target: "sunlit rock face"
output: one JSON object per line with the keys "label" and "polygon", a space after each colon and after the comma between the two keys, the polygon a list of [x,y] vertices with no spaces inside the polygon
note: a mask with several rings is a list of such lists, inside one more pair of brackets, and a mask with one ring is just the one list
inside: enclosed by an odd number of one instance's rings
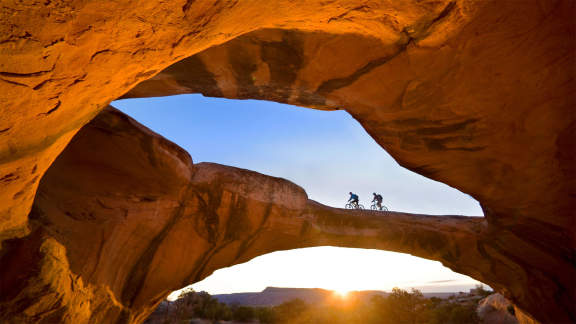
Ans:
{"label": "sunlit rock face", "polygon": [[273,251],[321,245],[385,249],[408,253],[441,261],[464,272],[474,269],[479,254],[474,243],[462,253],[463,246],[480,239],[485,228],[483,219],[476,217],[415,215],[389,212],[384,218],[380,212],[359,213],[327,207],[309,200],[303,189],[285,180],[246,170],[209,163],[194,164],[185,151],[113,108],[107,108],[79,132],[42,179],[30,217],[32,233],[24,238],[5,241],[0,269],[0,323],[139,323],[172,291],[201,280],[217,269],[230,266]]}
{"label": "sunlit rock face", "polygon": [[[159,163],[170,167],[145,166],[138,172],[120,168],[122,175],[114,178],[105,172],[119,154],[101,153],[91,169],[70,173],[53,171],[53,183],[70,183],[71,191],[61,187],[48,190],[55,197],[36,195],[36,209],[28,216],[41,178],[75,133],[104,107],[142,81],[163,72],[125,94],[129,97],[195,92],[224,97],[265,99],[324,109],[346,109],[403,166],[469,193],[481,202],[487,219],[485,230],[453,230],[470,240],[462,245],[479,253],[423,253],[419,247],[411,251],[400,237],[393,241],[390,232],[380,247],[442,260],[449,267],[488,283],[529,314],[544,322],[574,322],[575,269],[574,264],[575,156],[574,1],[360,1],[243,1],[128,2],[82,1],[4,4],[0,16],[0,229],[2,268],[2,314],[41,314],[58,317],[63,313],[38,311],[62,304],[77,314],[69,320],[115,318],[119,321],[140,321],[138,306],[144,309],[164,294],[148,287],[147,273],[132,275],[135,264],[147,264],[151,256],[144,251],[132,252],[146,260],[138,263],[126,256],[126,266],[118,265],[89,270],[78,263],[97,264],[98,254],[84,253],[74,234],[56,206],[75,197],[85,197],[114,179],[114,190],[124,195],[114,212],[129,207],[137,211],[149,203],[146,189],[157,193],[159,210],[181,207],[186,185],[197,172],[183,156],[166,156]],[[172,216],[146,229],[117,229],[115,248],[131,240],[154,240]],[[88,228],[96,209],[106,208],[89,199],[78,201],[75,224]],[[147,156],[146,145],[122,165],[135,167]],[[97,248],[98,239],[89,238],[84,248]],[[164,191],[149,189],[153,178]],[[140,282],[145,286],[124,294],[124,287],[137,287]],[[417,220],[410,218],[405,225],[419,228]],[[264,193],[277,187],[257,184]],[[56,302],[49,291],[66,296]],[[31,288],[19,298],[17,293],[28,284]],[[331,211],[324,221],[339,219]],[[156,215],[149,206],[141,215]],[[367,238],[365,248],[377,243]],[[124,135],[138,139],[137,131]],[[269,252],[283,247],[270,245]],[[428,250],[443,244],[428,244]],[[361,235],[373,235],[366,228]],[[28,278],[25,284],[15,278]],[[435,237],[430,242],[445,242]],[[463,255],[470,260],[457,261]]]}
{"label": "sunlit rock face", "polygon": [[488,296],[479,302],[477,309],[477,313],[482,323],[507,324],[517,324],[519,323],[514,314],[515,313],[511,313],[511,309],[513,310],[514,305],[509,302],[505,297],[497,293]]}
{"label": "sunlit rock face", "polygon": [[[490,221],[505,226],[516,224],[518,216],[522,218],[527,237],[533,238],[542,226],[556,229],[557,241],[570,242],[573,219],[571,215],[574,169],[574,85],[573,78],[574,48],[569,18],[562,13],[571,6],[561,1],[548,8],[535,9],[528,0],[519,7],[507,8],[509,2],[485,9],[448,39],[436,44],[434,34],[412,34],[406,30],[391,44],[369,35],[335,35],[327,32],[273,29],[252,32],[178,62],[128,92],[124,98],[196,93],[227,98],[254,98],[322,109],[345,109],[359,121],[372,137],[403,165],[419,173],[451,185],[473,196],[481,202]],[[454,6],[448,6],[432,26],[453,15]],[[571,255],[567,243],[559,254]],[[521,9],[522,18],[509,12]]]}
{"label": "sunlit rock face", "polygon": [[[30,218],[32,234],[24,238],[6,241],[0,274],[2,293],[0,300],[0,322],[87,323],[142,322],[157,303],[166,297],[171,291],[200,280],[218,268],[252,258],[254,254],[246,255],[266,230],[263,225],[271,226],[269,219],[288,220],[302,213],[308,198],[301,188],[285,180],[261,175],[250,171],[211,164],[193,165],[190,156],[181,148],[150,131],[116,110],[108,109],[81,131],[53,165],[42,180]],[[257,255],[273,251],[273,247],[261,246]]]}
{"label": "sunlit rock face", "polygon": [[[488,5],[448,39],[435,42],[432,36],[406,35],[391,45],[369,35],[335,35],[321,31],[268,29],[250,33],[181,61],[130,91],[125,97],[138,97],[193,93],[232,98],[257,98],[322,109],[345,109],[357,119],[374,139],[402,165],[414,171],[455,187],[479,200],[495,238],[495,257],[505,259],[513,256],[523,260],[517,269],[494,268],[493,275],[501,277],[496,288],[517,303],[537,308],[543,299],[550,299],[558,307],[568,310],[574,302],[575,272],[574,266],[575,190],[575,113],[574,77],[575,51],[573,16],[564,10],[574,10],[572,3],[558,1],[536,10],[536,2],[508,2]],[[545,298],[532,289],[552,294]],[[569,320],[576,320],[572,309]]]}
{"label": "sunlit rock face", "polygon": [[[72,0],[64,2],[12,2],[3,4],[0,13],[0,102],[2,106],[0,117],[0,184],[0,240],[25,235],[28,214],[40,178],[77,131],[113,100],[118,98],[140,82],[149,78],[177,61],[244,34],[263,28],[274,28],[324,31],[338,35],[347,34],[370,35],[387,44],[394,44],[406,37],[406,32],[438,30],[433,39],[445,39],[456,31],[484,5],[463,0],[452,2],[448,0],[432,1],[389,1],[349,0],[326,1],[292,0],[257,1],[249,0],[217,1],[129,1]],[[436,22],[447,8],[452,14]]]}

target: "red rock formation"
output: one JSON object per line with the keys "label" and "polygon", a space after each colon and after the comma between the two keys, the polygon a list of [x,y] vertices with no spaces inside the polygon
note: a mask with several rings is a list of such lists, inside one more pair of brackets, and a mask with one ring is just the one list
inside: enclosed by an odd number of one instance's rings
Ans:
{"label": "red rock formation", "polygon": [[474,242],[484,229],[483,219],[475,217],[411,215],[402,213],[358,212],[330,208],[309,200],[301,188],[283,179],[267,176],[250,171],[209,163],[193,164],[188,154],[176,145],[153,133],[118,111],[109,108],[79,132],[42,180],[31,216],[32,234],[24,238],[7,241],[0,271],[0,320],[9,323],[32,322],[44,323],[61,322],[69,323],[140,322],[172,291],[203,279],[215,270],[233,265],[273,251],[323,245],[376,248],[399,251],[437,260],[465,271],[477,263]]}
{"label": "red rock formation", "polygon": [[503,296],[497,293],[490,295],[483,299],[478,303],[477,312],[480,319],[481,323],[490,324],[519,324],[518,320],[514,314],[510,313],[510,308],[513,309],[514,305]]}
{"label": "red rock formation", "polygon": [[[3,4],[0,15],[0,99],[3,109],[0,119],[0,179],[3,187],[0,193],[0,240],[25,234],[27,217],[40,177],[79,129],[113,100],[119,97],[140,82],[150,77],[179,60],[248,32],[263,28],[274,28],[330,31],[337,34],[354,33],[373,35],[389,44],[395,43],[403,34],[402,30],[430,24],[451,2],[444,0],[428,3],[391,1],[380,3],[367,0],[339,0],[334,2],[278,0],[266,2],[247,0],[223,1],[178,1],[162,2],[153,0],[112,2],[97,0],[71,0],[64,2],[10,2]],[[451,16],[438,26],[441,30],[434,38],[446,38],[482,5],[459,0]]]}
{"label": "red rock formation", "polygon": [[[503,226],[513,225],[520,216],[527,227],[553,226],[558,230],[557,239],[570,245],[570,226],[575,224],[570,212],[574,202],[569,198],[574,189],[574,174],[574,70],[565,68],[574,64],[573,24],[563,15],[571,10],[566,2],[558,1],[556,6],[531,11],[530,2],[524,3],[525,17],[509,18],[511,8],[488,8],[438,48],[415,36],[399,37],[400,43],[386,44],[373,37],[275,29],[262,30],[247,34],[177,63],[127,93],[125,98],[194,93],[231,98],[255,98],[323,109],[345,109],[355,117],[375,139],[403,165],[410,169],[453,186],[477,198],[485,209],[487,217]],[[529,180],[530,190],[517,190]],[[571,253],[568,249],[557,253],[567,256]],[[544,208],[549,217],[541,217]],[[504,44],[502,38],[510,40]]]}
{"label": "red rock formation", "polygon": [[[478,254],[465,254],[477,263],[443,261],[454,269],[488,283],[531,315],[544,322],[575,322],[574,212],[575,180],[574,52],[575,48],[574,2],[569,0],[547,1],[454,1],[374,2],[365,0],[256,2],[252,1],[112,2],[76,0],[44,3],[12,2],[4,4],[0,13],[0,157],[0,241],[26,235],[29,213],[40,178],[81,126],[93,118],[109,102],[176,61],[245,34],[221,47],[213,47],[158,75],[166,81],[143,84],[128,95],[158,95],[198,91],[215,96],[267,99],[326,109],[347,109],[401,165],[473,195],[484,206],[487,229],[470,237]],[[31,236],[6,243],[0,255],[12,265],[3,268],[3,284],[9,285],[11,293],[1,295],[5,314],[26,308],[25,316],[47,308],[56,301],[30,291],[17,298],[18,276],[34,279],[26,284],[65,296],[58,302],[85,319],[106,309],[121,320],[144,313],[136,310],[130,297],[120,297],[118,287],[77,281],[77,257],[70,258],[74,232],[53,240],[49,225],[35,220]],[[179,184],[187,182],[175,171],[161,171],[175,173],[162,194],[165,209],[178,205]],[[128,201],[150,186],[137,181],[138,186],[124,186],[123,205],[133,208],[147,201]],[[92,189],[89,185],[75,190],[54,189],[53,204]],[[79,209],[79,224],[89,223],[90,213],[102,207],[93,202]],[[131,174],[157,179],[160,170],[142,165],[144,172]],[[38,193],[38,205],[60,215]],[[31,265],[27,276],[20,272],[15,262]],[[74,293],[62,293],[71,281],[76,283]],[[157,235],[158,228],[152,227],[141,235]],[[91,176],[75,174],[67,182]],[[389,244],[383,247],[402,249],[407,247]],[[113,181],[95,175],[91,180]],[[71,273],[62,257],[68,255]],[[134,228],[124,235],[140,235]],[[420,228],[416,219],[410,219],[414,228]],[[57,311],[41,316],[61,316]],[[93,255],[84,261],[94,265]],[[64,178],[66,172],[53,172]]]}
{"label": "red rock formation", "polygon": [[[512,256],[519,258],[517,269],[496,288],[516,303],[534,309],[544,300],[553,300],[560,308],[569,309],[574,302],[576,285],[574,263],[576,134],[574,69],[566,68],[575,65],[574,3],[558,1],[553,5],[536,10],[537,3],[525,1],[520,8],[510,2],[488,5],[459,31],[447,40],[434,45],[430,38],[407,34],[396,43],[388,45],[373,37],[339,36],[323,32],[270,29],[253,32],[179,62],[127,93],[125,97],[153,96],[200,92],[206,95],[233,98],[258,98],[323,109],[345,109],[357,119],[380,145],[386,149],[400,164],[414,171],[455,187],[480,200],[491,230],[497,233],[495,257],[504,260]],[[499,268],[490,271],[498,276],[512,269]],[[545,292],[546,297],[532,291],[535,286]],[[522,17],[511,13],[521,9]],[[576,319],[572,309],[570,319]]]}

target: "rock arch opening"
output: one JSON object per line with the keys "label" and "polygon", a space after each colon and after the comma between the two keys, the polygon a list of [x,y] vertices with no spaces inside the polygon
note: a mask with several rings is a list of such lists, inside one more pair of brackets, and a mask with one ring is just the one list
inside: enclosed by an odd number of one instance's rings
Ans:
{"label": "rock arch opening", "polygon": [[[481,283],[467,276],[450,271],[438,262],[424,259],[405,254],[386,251],[328,247],[314,247],[294,250],[275,252],[258,257],[246,263],[218,270],[214,274],[199,282],[188,287],[198,291],[206,291],[212,295],[248,292],[259,292],[269,287],[319,288],[336,291],[353,291],[372,290],[389,291],[396,287],[403,289],[415,288],[427,293],[450,293],[465,292]],[[175,299],[185,288],[174,292],[168,297],[169,301]]]}
{"label": "rock arch opening", "polygon": [[449,186],[423,177],[399,166],[390,155],[385,152],[347,112],[341,111],[327,112],[263,101],[208,98],[198,95],[185,95],[156,98],[124,99],[111,104],[188,151],[195,162],[214,162],[250,170],[287,179],[303,187],[310,198],[323,204],[338,208],[343,207],[351,190],[360,194],[362,203],[369,207],[373,192],[377,191],[387,198],[385,202],[391,210],[403,212],[436,215],[454,215],[483,216],[482,211],[477,201]]}
{"label": "rock arch opening", "polygon": [[[128,99],[114,102],[113,105],[189,151],[196,162],[216,162],[281,177],[303,186],[310,199],[339,208],[346,202],[348,191],[362,192],[361,202],[369,206],[372,191],[377,191],[387,198],[385,203],[394,211],[436,215],[461,214],[481,215],[481,210],[477,202],[467,196],[443,184],[426,179],[401,167],[373,141],[360,125],[344,111],[325,112],[267,102],[231,100],[208,98],[197,95],[187,95],[160,98]],[[214,279],[208,278],[198,287],[205,287],[207,281],[210,293],[218,292],[218,278],[228,285],[228,292],[240,292],[241,283],[250,283],[248,291],[254,291],[264,284],[265,272],[272,267],[283,270],[288,282],[292,281],[297,288],[310,287],[310,280],[321,278],[312,273],[309,278],[302,277],[299,286],[293,274],[297,268],[312,268],[339,276],[332,284],[318,280],[316,288],[332,288],[346,280],[352,282],[355,277],[364,279],[363,284],[351,283],[350,290],[385,288],[389,290],[395,286],[406,286],[406,281],[411,280],[425,286],[422,276],[410,271],[410,263],[393,253],[359,250],[355,252],[363,262],[353,262],[360,270],[355,273],[343,270],[350,260],[343,261],[343,257],[350,254],[344,249],[339,259],[335,253],[338,249],[312,248],[300,251],[300,259],[294,252],[255,259],[246,264],[218,271]],[[472,288],[478,282],[468,277],[455,274],[438,263],[419,261],[417,257],[411,257],[413,267],[419,268],[422,274],[428,274],[430,281],[451,281],[454,289]],[[396,284],[381,285],[381,275],[400,267],[406,270],[396,272]],[[361,273],[363,268],[380,270],[379,277],[373,271],[370,276]],[[254,276],[247,280],[245,266],[253,269]],[[374,264],[392,264],[389,268],[375,268]],[[278,255],[287,255],[290,261],[279,261]],[[269,285],[282,285],[278,280],[267,281]],[[334,258],[325,259],[327,250]],[[341,262],[337,268],[329,264]],[[373,287],[369,287],[368,280],[373,280]],[[292,265],[292,261],[297,261],[300,265]],[[234,281],[238,287],[229,286]],[[317,258],[310,258],[315,253]]]}
{"label": "rock arch opening", "polygon": [[[34,232],[28,237],[14,242],[11,250],[25,249],[34,250],[43,255],[32,268],[52,265],[46,260],[57,254],[63,268],[82,277],[89,284],[80,291],[101,296],[93,300],[105,307],[97,316],[120,316],[128,306],[133,320],[139,320],[173,290],[203,279],[217,269],[248,261],[256,256],[275,251],[316,246],[371,248],[403,252],[439,261],[459,272],[482,278],[473,260],[467,260],[476,250],[463,252],[461,248],[479,239],[484,226],[484,218],[459,216],[436,216],[389,212],[383,217],[379,211],[359,211],[328,207],[309,199],[303,189],[288,181],[247,170],[209,163],[193,164],[191,158],[183,149],[148,129],[116,109],[108,108],[78,133],[42,179],[31,216]],[[0,269],[4,281],[18,284],[21,274],[11,267]],[[76,289],[59,292],[72,302],[81,301]],[[17,266],[19,255],[3,255],[5,264]],[[7,289],[16,295],[11,309],[18,311],[19,299],[18,286]],[[119,304],[107,305],[108,293],[118,297]],[[51,287],[44,292],[50,296],[59,287]],[[42,277],[51,275],[50,267]],[[35,284],[28,282],[33,291]]]}

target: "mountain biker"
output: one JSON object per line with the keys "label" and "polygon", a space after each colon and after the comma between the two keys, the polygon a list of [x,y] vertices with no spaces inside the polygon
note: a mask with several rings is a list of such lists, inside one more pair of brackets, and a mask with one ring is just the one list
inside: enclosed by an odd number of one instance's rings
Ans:
{"label": "mountain biker", "polygon": [[383,199],[381,195],[379,194],[373,193],[374,198],[373,198],[372,202],[377,202],[377,207],[378,205],[379,210],[382,210],[382,203]]}
{"label": "mountain biker", "polygon": [[359,204],[359,196],[351,192],[349,192],[350,196],[349,200],[348,201],[348,202],[352,202],[351,203],[356,205],[357,207]]}

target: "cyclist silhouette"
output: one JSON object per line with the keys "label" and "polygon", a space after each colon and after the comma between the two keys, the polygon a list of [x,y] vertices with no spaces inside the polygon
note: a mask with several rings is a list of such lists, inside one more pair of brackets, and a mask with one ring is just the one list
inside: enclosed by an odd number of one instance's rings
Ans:
{"label": "cyclist silhouette", "polygon": [[350,193],[349,192],[350,196],[350,197],[348,201],[349,202],[356,205],[357,207],[359,204],[359,196],[351,192]]}
{"label": "cyclist silhouette", "polygon": [[374,199],[373,197],[372,203],[376,202],[377,207],[378,205],[379,210],[382,210],[382,203],[383,199],[381,195],[379,194],[373,193]]}

